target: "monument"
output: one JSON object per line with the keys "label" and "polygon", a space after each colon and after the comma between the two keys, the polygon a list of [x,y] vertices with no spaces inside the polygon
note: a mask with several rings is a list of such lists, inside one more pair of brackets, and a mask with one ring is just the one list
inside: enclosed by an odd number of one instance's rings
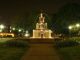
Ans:
{"label": "monument", "polygon": [[32,38],[52,38],[51,33],[52,35],[52,31],[51,30],[47,28],[47,23],[45,21],[45,16],[44,18],[43,13],[41,13],[39,17],[39,20],[37,24],[36,22],[36,29],[33,30],[33,34]]}

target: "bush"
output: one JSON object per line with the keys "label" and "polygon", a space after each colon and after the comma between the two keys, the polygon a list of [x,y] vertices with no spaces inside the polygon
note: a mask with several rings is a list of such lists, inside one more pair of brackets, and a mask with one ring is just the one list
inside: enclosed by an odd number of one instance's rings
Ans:
{"label": "bush", "polygon": [[10,40],[6,42],[6,46],[11,47],[27,47],[28,45],[29,44],[25,41],[21,40]]}
{"label": "bush", "polygon": [[55,46],[59,48],[64,47],[68,47],[75,46],[79,45],[79,43],[75,41],[71,41],[70,40],[66,41],[62,41],[56,42]]}

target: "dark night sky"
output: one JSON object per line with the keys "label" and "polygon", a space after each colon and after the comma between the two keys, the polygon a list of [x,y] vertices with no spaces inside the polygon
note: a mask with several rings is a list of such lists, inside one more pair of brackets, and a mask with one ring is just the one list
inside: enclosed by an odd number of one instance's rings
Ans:
{"label": "dark night sky", "polygon": [[4,21],[8,22],[12,21],[13,23],[15,20],[15,16],[22,15],[26,13],[30,13],[32,10],[39,11],[41,10],[39,9],[41,9],[47,12],[48,13],[56,13],[59,9],[60,8],[66,4],[71,3],[78,3],[79,5],[80,1],[78,0],[47,0],[49,1],[45,0],[32,0],[34,1],[30,0],[5,0],[7,1],[3,0],[1,1],[0,2],[0,22],[4,22]]}

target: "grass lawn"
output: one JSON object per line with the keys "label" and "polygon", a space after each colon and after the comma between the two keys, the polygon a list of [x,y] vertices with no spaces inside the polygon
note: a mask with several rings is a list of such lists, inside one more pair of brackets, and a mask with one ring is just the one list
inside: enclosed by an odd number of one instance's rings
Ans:
{"label": "grass lawn", "polygon": [[72,47],[60,48],[59,49],[60,54],[63,56],[63,60],[80,60],[80,46],[75,46],[77,47]]}
{"label": "grass lawn", "polygon": [[20,60],[21,58],[28,48],[26,45],[26,47],[22,47],[10,46],[6,46],[6,43],[0,43],[0,60]]}
{"label": "grass lawn", "polygon": [[[80,38],[70,38],[69,40],[57,41],[55,45],[55,47],[56,47],[58,52],[60,53],[63,58],[63,60],[80,60],[80,42],[79,44]],[[74,39],[75,39],[75,40],[74,41]]]}

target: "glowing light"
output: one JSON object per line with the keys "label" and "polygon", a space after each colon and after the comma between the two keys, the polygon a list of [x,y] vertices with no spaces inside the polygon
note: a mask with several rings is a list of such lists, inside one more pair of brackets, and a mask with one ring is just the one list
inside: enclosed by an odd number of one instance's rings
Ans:
{"label": "glowing light", "polygon": [[14,34],[12,33],[0,33],[0,34],[2,37],[7,36],[5,37],[9,36],[14,37]]}
{"label": "glowing light", "polygon": [[41,13],[40,15],[42,19],[43,15],[43,14]]}
{"label": "glowing light", "polygon": [[12,30],[15,30],[15,28],[12,28]]}
{"label": "glowing light", "polygon": [[72,29],[72,26],[67,27],[70,29]]}
{"label": "glowing light", "polygon": [[78,24],[76,24],[76,27],[80,27],[80,25]]}
{"label": "glowing light", "polygon": [[29,33],[27,29],[26,33]]}
{"label": "glowing light", "polygon": [[2,29],[4,29],[4,25],[1,24],[0,27]]}
{"label": "glowing light", "polygon": [[17,31],[21,32],[23,30],[20,29]]}
{"label": "glowing light", "polygon": [[28,37],[29,37],[29,34],[26,34],[23,36]]}

